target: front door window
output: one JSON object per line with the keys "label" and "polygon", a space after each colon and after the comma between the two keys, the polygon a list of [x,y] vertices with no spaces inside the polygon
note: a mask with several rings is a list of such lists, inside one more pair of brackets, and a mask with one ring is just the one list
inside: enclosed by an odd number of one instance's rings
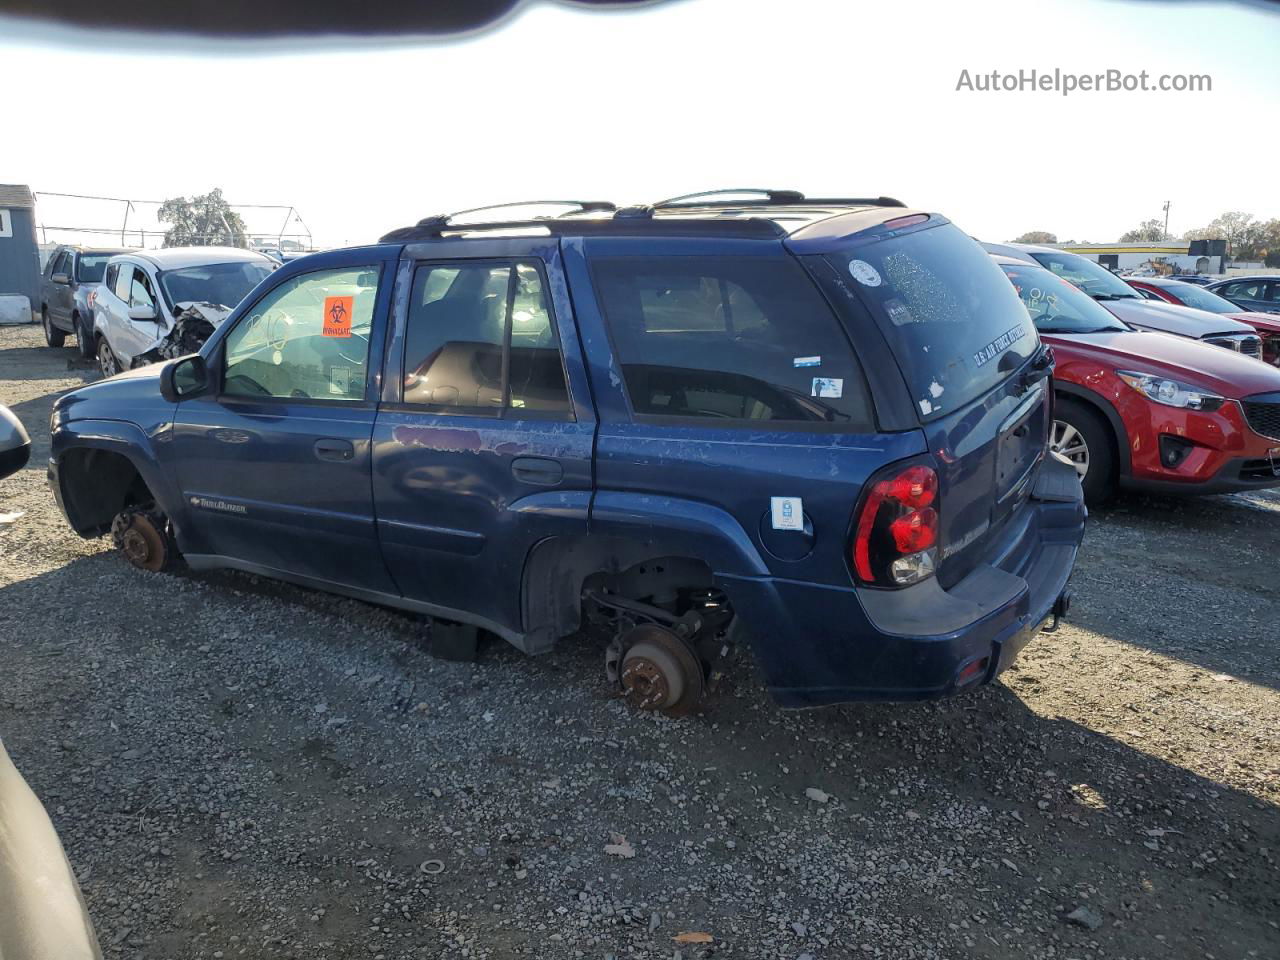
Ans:
{"label": "front door window", "polygon": [[365,399],[371,327],[379,280],[378,267],[357,267],[318,271],[300,275],[271,290],[241,320],[226,338],[222,395],[249,398],[285,398],[349,402]]}

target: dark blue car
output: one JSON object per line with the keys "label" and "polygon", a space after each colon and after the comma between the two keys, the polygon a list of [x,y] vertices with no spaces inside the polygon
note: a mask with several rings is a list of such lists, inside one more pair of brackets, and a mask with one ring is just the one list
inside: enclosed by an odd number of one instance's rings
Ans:
{"label": "dark blue car", "polygon": [[439,216],[387,235],[379,245],[321,253],[283,265],[243,301],[197,355],[123,374],[65,395],[54,407],[50,483],[71,526],[86,538],[111,531],[129,559],[145,569],[230,567],[436,617],[441,630],[486,629],[534,655],[573,635],[599,635],[610,676],[637,706],[680,714],[696,705],[723,652],[739,637],[749,642],[775,698],[784,706],[938,697],[993,680],[1048,618],[1061,614],[1086,515],[1074,468],[1046,452],[1052,363],[1016,293],[980,246],[944,218],[886,199],[808,199],[787,190],[734,198],[712,194],[628,209],[587,202],[558,217],[484,223]]}

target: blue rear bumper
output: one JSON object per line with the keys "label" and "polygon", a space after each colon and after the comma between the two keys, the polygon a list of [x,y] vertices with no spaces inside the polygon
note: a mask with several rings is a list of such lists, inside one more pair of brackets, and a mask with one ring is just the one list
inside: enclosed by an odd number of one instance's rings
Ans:
{"label": "blue rear bumper", "polygon": [[829,587],[775,578],[720,578],[750,636],[755,655],[775,699],[784,707],[808,707],[863,700],[917,700],[943,697],[992,680],[1009,665],[1050,616],[1069,579],[1088,516],[1074,469],[1051,457],[1044,463],[1028,504],[989,550],[987,561],[946,591],[934,579],[897,591]]}

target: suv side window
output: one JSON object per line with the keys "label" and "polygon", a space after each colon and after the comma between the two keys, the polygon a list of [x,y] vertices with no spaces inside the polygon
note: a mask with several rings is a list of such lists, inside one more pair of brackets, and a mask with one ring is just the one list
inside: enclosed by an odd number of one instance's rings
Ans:
{"label": "suv side window", "polygon": [[113,263],[108,265],[104,275],[103,283],[109,289],[114,291],[117,276],[119,268],[119,264]]}
{"label": "suv side window", "polygon": [[855,429],[870,429],[872,419],[866,385],[851,345],[835,314],[802,266],[790,256],[750,257],[676,256],[668,257],[597,257],[592,260],[593,278],[635,414],[734,421],[806,421],[836,423]]}
{"label": "suv side window", "polygon": [[116,296],[127,304],[130,298],[131,289],[134,267],[132,263],[124,262],[119,265],[117,275],[112,288]]}
{"label": "suv side window", "polygon": [[139,306],[147,306],[156,307],[156,302],[149,278],[143,269],[135,266],[132,271],[133,277],[130,286],[128,302],[130,307]]}
{"label": "suv side window", "polygon": [[70,255],[69,251],[62,250],[56,258],[51,274],[62,274],[68,272]]}
{"label": "suv side window", "polygon": [[371,266],[322,270],[299,275],[270,290],[245,314],[226,338],[222,395],[258,399],[271,397],[351,402],[364,400],[372,319],[379,285],[379,267]]}
{"label": "suv side window", "polygon": [[416,270],[408,315],[402,376],[404,403],[426,406],[438,412],[504,416],[569,419],[571,410],[559,345],[542,271],[531,261],[469,261],[421,265]]}

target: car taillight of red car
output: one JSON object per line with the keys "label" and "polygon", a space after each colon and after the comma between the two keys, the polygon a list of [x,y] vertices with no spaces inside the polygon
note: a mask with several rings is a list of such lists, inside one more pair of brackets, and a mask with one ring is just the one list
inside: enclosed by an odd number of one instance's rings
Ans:
{"label": "car taillight of red car", "polygon": [[852,548],[853,567],[859,581],[871,586],[897,588],[917,583],[933,575],[937,566],[938,513],[935,506],[938,490],[938,476],[933,468],[922,463],[890,468],[872,480],[856,518]]}

